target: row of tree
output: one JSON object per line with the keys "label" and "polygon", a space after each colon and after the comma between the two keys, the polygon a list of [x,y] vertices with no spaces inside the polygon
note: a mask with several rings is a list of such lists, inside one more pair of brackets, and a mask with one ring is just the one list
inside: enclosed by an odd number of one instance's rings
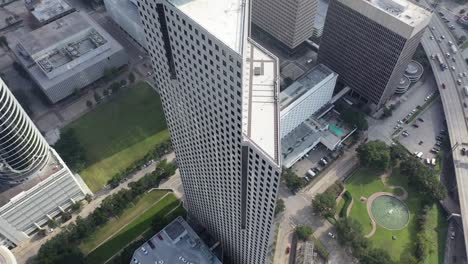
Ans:
{"label": "row of tree", "polygon": [[352,249],[354,257],[358,259],[361,264],[392,264],[394,263],[391,258],[387,251],[382,249],[372,248],[368,239],[364,237],[362,227],[357,221],[348,218],[344,218],[337,221],[336,225],[337,237],[339,243]]}
{"label": "row of tree", "polygon": [[141,159],[134,162],[128,167],[124,170],[118,173],[111,178],[107,183],[113,188],[117,187],[121,182],[125,180],[133,173],[139,170],[142,166],[146,164],[152,160],[158,160],[171,151],[172,151],[172,147],[169,139],[158,144]]}
{"label": "row of tree", "polygon": [[117,217],[128,207],[136,201],[142,194],[151,189],[159,186],[160,182],[174,174],[176,170],[176,166],[163,160],[158,165],[155,171],[146,175],[136,182],[129,184],[130,189],[124,189],[104,199],[99,207],[92,212],[88,217],[84,218],[78,217],[75,223],[69,225],[59,234],[45,243],[40,249],[37,256],[33,260],[32,264],[53,264],[68,263],[66,264],[84,263],[84,257],[77,247],[84,239],[88,237],[99,227],[108,222],[110,218]]}

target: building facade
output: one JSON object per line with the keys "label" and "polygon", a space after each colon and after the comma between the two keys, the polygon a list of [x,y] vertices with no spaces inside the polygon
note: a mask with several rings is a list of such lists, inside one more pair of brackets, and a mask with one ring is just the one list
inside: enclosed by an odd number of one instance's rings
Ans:
{"label": "building facade", "polygon": [[4,82],[0,78],[0,185],[15,185],[25,181],[48,162],[49,156],[48,150],[49,146],[39,131],[32,122],[17,101]]}
{"label": "building facade", "polygon": [[314,31],[314,22],[317,9],[317,0],[252,0],[252,22],[287,46],[291,49],[295,48],[313,35]]}
{"label": "building facade", "polygon": [[128,56],[123,47],[85,13],[74,12],[68,15],[24,35],[19,38],[19,42],[14,45],[13,51],[22,65],[44,93],[51,103],[55,103],[63,99],[104,76],[105,71],[112,68],[118,68],[128,64]]}
{"label": "building facade", "polygon": [[385,1],[379,0],[331,0],[328,10],[318,58],[319,62],[325,64],[340,75],[340,80],[350,87],[362,97],[379,108],[393,95],[406,67],[410,61],[431,18],[431,13],[408,1],[394,0]]}
{"label": "building facade", "polygon": [[138,11],[137,2],[129,0],[104,0],[104,2],[107,12],[111,17],[116,24],[133,39],[141,46],[146,49],[145,35],[143,29]]}
{"label": "building facade", "polygon": [[289,86],[280,94],[281,118],[281,138],[283,138],[305,121],[324,106],[331,100],[338,76],[338,75],[324,65],[320,64],[315,67],[307,74]]}
{"label": "building facade", "polygon": [[[48,221],[68,208],[74,203],[85,198],[86,194],[91,193],[87,186],[79,177],[74,175],[55,151],[49,147],[37,129],[4,83],[0,78],[0,105],[2,137],[0,141],[2,156],[2,169],[6,169],[8,177],[12,174],[20,176],[19,185],[15,178],[14,187],[10,181],[0,184],[0,244],[9,247],[14,247],[29,239],[32,234],[46,225]],[[29,157],[32,152],[34,159],[25,159],[24,163],[28,165],[27,169],[12,169],[10,158],[5,158],[4,154],[12,149],[21,150],[15,153],[14,158],[18,159],[24,156]],[[10,137],[11,133],[15,137]]]}
{"label": "building facade", "polygon": [[146,37],[147,45],[155,71],[155,83],[159,91],[181,175],[185,196],[185,203],[190,215],[196,218],[222,245],[226,256],[234,263],[265,263],[268,249],[281,170],[280,158],[278,87],[278,59],[250,39],[249,2],[240,0],[204,0],[196,1],[174,0],[143,0],[138,3]]}

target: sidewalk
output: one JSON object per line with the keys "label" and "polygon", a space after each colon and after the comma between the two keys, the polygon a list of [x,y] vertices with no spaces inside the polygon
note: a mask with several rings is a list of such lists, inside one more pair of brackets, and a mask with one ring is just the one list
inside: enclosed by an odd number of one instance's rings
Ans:
{"label": "sidewalk", "polygon": [[[113,189],[106,188],[96,193],[92,201],[88,204],[84,205],[82,209],[78,214],[74,214],[70,220],[54,230],[54,232],[44,237],[40,238],[36,235],[32,237],[30,241],[26,242],[12,250],[12,251],[16,258],[18,263],[26,263],[28,259],[36,255],[42,245],[46,242],[60,233],[65,226],[76,221],[77,216],[84,218],[91,214],[102,202],[108,196],[116,193],[123,189],[128,189],[129,184],[138,180],[148,173],[152,172],[158,164],[157,161],[144,169],[139,171],[124,183]],[[159,187],[161,189],[173,189],[174,193],[177,198],[182,199],[183,195],[179,171],[177,170],[175,174],[167,180],[161,183]],[[175,154],[172,152],[163,157],[162,159],[167,159],[168,162],[172,162],[175,158]]]}

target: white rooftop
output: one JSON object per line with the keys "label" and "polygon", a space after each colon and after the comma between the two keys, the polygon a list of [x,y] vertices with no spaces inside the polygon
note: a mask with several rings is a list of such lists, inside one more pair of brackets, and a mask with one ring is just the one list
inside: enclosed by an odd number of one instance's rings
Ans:
{"label": "white rooftop", "polygon": [[406,0],[369,0],[369,4],[370,3],[384,11],[389,14],[395,17],[408,24],[416,24],[426,19],[432,13]]}
{"label": "white rooftop", "polygon": [[276,57],[270,54],[256,43],[249,41],[246,52],[247,59],[246,68],[244,76],[244,101],[246,105],[244,107],[244,133],[267,154],[274,160],[279,163],[279,112],[277,79],[278,77],[278,65]]}
{"label": "white rooftop", "polygon": [[167,0],[170,2],[185,14],[221,41],[234,50],[240,53],[243,34],[243,13],[242,0]]}
{"label": "white rooftop", "polygon": [[432,15],[430,11],[423,8],[406,0],[336,0],[339,2],[351,8],[372,20],[406,38],[410,38],[422,30],[428,25]]}

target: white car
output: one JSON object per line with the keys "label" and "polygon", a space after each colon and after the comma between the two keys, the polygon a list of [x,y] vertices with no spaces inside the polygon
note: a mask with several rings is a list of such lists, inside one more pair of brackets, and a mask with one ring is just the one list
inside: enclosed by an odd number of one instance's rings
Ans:
{"label": "white car", "polygon": [[467,77],[468,74],[465,72],[462,73],[464,77]]}
{"label": "white car", "polygon": [[451,70],[454,71],[457,69],[453,66],[451,66]]}
{"label": "white car", "polygon": [[335,238],[335,235],[333,233],[329,232],[328,231],[328,235],[332,238]]}
{"label": "white car", "polygon": [[430,40],[434,40],[434,37],[432,36],[430,36]]}
{"label": "white car", "polygon": [[452,45],[454,43],[452,41],[448,41],[449,45]]}
{"label": "white car", "polygon": [[434,25],[433,27],[431,27],[432,30],[436,30],[435,29]]}
{"label": "white car", "polygon": [[463,74],[461,73],[458,74],[459,77],[463,77]]}
{"label": "white car", "polygon": [[443,35],[442,34],[441,39],[445,39],[445,36]]}

